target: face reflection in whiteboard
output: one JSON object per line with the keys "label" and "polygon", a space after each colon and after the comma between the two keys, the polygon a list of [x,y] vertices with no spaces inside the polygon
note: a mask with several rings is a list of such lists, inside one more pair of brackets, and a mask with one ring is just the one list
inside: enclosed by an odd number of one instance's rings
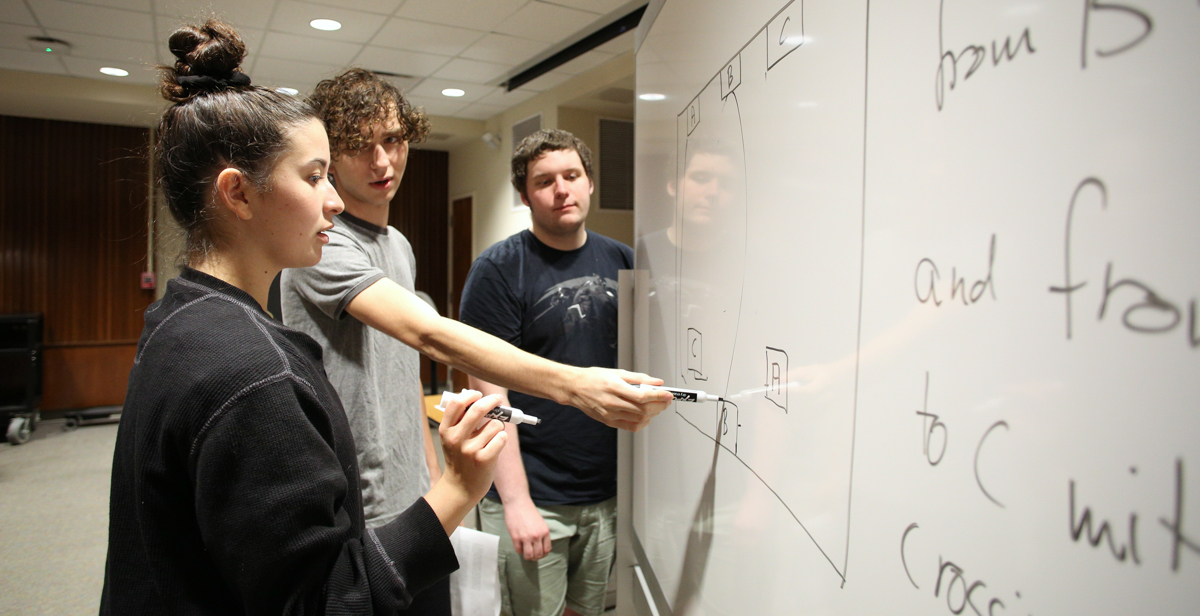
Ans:
{"label": "face reflection in whiteboard", "polygon": [[732,157],[724,153],[700,151],[692,155],[677,187],[673,182],[667,187],[671,196],[681,198],[682,204],[682,220],[689,249],[703,249],[717,239],[730,223],[729,219],[743,200],[743,183],[739,169]]}

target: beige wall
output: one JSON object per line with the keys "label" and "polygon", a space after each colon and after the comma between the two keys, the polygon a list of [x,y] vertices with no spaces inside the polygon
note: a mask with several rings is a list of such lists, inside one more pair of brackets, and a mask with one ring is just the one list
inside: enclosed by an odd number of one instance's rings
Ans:
{"label": "beige wall", "polygon": [[[634,73],[634,54],[627,52],[550,90],[544,92],[486,121],[485,130],[501,135],[502,143],[494,150],[479,139],[450,149],[450,195],[452,199],[473,195],[473,257],[495,243],[530,226],[528,209],[523,206],[514,206],[513,190],[509,181],[512,145],[511,140],[512,125],[538,113],[542,114],[542,127],[559,128],[573,132],[595,149],[600,116],[587,111],[565,107],[570,101],[627,78]],[[630,244],[633,237],[633,219],[630,212],[601,211],[595,198],[587,225],[591,229]]]}
{"label": "beige wall", "polygon": [[606,210],[602,208],[603,197],[597,180],[602,173],[598,152],[599,144],[599,119],[612,119],[633,120],[632,114],[625,115],[599,114],[586,110],[560,106],[558,110],[558,128],[571,132],[588,144],[594,153],[593,168],[593,180],[597,181],[591,200],[591,205],[586,228],[632,246],[633,240],[633,210]]}

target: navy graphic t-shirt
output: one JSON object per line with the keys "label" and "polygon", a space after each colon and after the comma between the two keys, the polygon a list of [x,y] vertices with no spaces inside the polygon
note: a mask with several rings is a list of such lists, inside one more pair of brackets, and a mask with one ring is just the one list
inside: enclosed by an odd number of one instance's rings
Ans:
{"label": "navy graphic t-shirt", "polygon": [[[633,268],[633,252],[627,245],[589,231],[585,245],[575,251],[559,251],[543,244],[527,229],[490,247],[474,262],[464,288],[459,316],[462,322],[492,334],[528,352],[557,362],[579,366],[616,367],[617,291],[617,270]],[[603,501],[616,495],[616,430],[586,416],[581,410],[510,390],[509,398],[513,406],[542,419],[541,425],[518,425],[520,447],[533,502],[539,505],[584,504]],[[498,499],[494,486],[488,496]]]}

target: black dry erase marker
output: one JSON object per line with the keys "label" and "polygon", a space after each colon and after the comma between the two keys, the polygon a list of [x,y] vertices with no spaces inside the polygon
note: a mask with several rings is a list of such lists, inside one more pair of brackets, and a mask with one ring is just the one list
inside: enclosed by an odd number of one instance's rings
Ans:
{"label": "black dry erase marker", "polygon": [[723,402],[724,400],[717,396],[698,390],[687,389],[663,386],[656,386],[644,384],[640,384],[636,386],[645,389],[663,390],[670,392],[677,401],[695,402],[716,401]]}
{"label": "black dry erase marker", "polygon": [[[536,425],[540,423],[540,419],[534,416],[526,414],[521,410],[511,407],[500,405],[485,414],[485,418],[496,419],[500,421],[515,424],[525,424]],[[451,392],[443,392],[440,404],[435,406],[438,410],[444,410],[444,406],[447,402],[449,397],[455,395]]]}

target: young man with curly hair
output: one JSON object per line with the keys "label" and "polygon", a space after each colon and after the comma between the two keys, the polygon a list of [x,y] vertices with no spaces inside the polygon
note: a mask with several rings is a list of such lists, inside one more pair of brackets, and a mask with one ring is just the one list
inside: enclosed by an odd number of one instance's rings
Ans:
{"label": "young man with curly hair", "polygon": [[[326,370],[345,407],[357,447],[365,516],[368,528],[388,523],[425,492],[439,473],[421,398],[418,352],[492,382],[583,408],[591,416],[616,428],[639,429],[671,402],[670,393],[637,389],[628,383],[662,383],[645,375],[595,368],[581,369],[544,360],[458,322],[440,317],[414,294],[415,260],[408,240],[388,223],[391,202],[404,175],[410,144],[422,141],[430,130],[428,117],[409,103],[393,85],[367,70],[353,69],[318,84],[310,99],[327,126],[331,155],[330,174],[346,209],[336,217],[319,265],[284,272],[280,281],[283,322],[314,337],[322,345]],[[416,613],[449,614],[449,588],[447,584],[424,591],[413,603]]]}

